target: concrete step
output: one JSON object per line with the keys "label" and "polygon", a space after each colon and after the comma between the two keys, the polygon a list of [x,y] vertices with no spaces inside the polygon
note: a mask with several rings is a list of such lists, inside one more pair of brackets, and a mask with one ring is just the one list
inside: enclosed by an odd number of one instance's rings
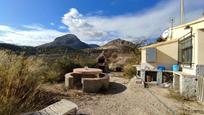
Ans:
{"label": "concrete step", "polygon": [[31,112],[22,114],[23,115],[76,115],[78,108],[78,106],[74,103],[65,99],[62,99],[62,100],[51,105],[39,111],[35,112]]}

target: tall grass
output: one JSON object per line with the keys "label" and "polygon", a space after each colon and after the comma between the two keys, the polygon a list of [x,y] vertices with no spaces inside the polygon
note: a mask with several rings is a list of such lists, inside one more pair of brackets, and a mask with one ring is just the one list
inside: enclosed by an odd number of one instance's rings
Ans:
{"label": "tall grass", "polygon": [[35,99],[35,95],[37,94],[39,90],[38,90],[40,85],[42,76],[43,76],[43,72],[39,70],[44,67],[43,66],[43,61],[34,57],[25,57],[21,55],[19,56],[11,52],[7,51],[0,51],[0,114],[7,114],[9,115],[18,114],[23,111],[32,109],[36,107],[36,105],[32,104]]}
{"label": "tall grass", "polygon": [[56,95],[42,90],[41,87],[42,84],[48,82],[53,83],[62,81],[64,78],[64,74],[71,71],[76,67],[82,67],[86,65],[93,66],[94,62],[87,58],[78,57],[78,58],[65,55],[66,56],[59,57],[51,61],[49,61],[41,57],[34,56],[30,56],[18,55],[9,51],[0,51],[0,115],[14,115],[30,111],[38,110],[56,101]]}

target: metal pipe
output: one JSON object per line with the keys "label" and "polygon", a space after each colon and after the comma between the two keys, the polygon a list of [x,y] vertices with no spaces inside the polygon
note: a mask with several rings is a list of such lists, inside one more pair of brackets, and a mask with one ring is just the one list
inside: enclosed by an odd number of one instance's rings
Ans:
{"label": "metal pipe", "polygon": [[184,24],[184,0],[181,0],[180,5],[180,24]]}

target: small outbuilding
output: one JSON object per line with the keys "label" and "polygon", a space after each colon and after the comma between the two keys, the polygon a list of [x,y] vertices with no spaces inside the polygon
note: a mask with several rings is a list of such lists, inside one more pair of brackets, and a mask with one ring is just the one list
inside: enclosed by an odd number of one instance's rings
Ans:
{"label": "small outbuilding", "polygon": [[[141,50],[141,63],[140,67],[138,67],[140,72],[140,76],[145,80],[147,75],[147,71],[155,71],[156,73],[156,81],[160,80],[159,75],[160,73],[162,77],[163,77],[161,73],[161,66],[163,68],[162,72],[171,72],[173,75],[173,87],[178,90],[179,90],[180,94],[184,96],[189,97],[197,96],[201,101],[200,97],[204,102],[204,83],[202,82],[198,82],[198,80],[204,79],[204,50],[203,52],[204,46],[204,17],[203,17],[199,19],[176,27],[171,28],[165,32],[165,34],[166,38],[163,38],[164,41],[153,44],[140,48]],[[177,67],[177,69],[174,68]]]}

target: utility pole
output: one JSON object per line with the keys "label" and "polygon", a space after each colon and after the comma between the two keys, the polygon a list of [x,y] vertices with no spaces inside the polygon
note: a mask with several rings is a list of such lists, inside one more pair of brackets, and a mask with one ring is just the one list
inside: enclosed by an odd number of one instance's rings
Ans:
{"label": "utility pole", "polygon": [[184,24],[184,0],[180,0],[180,24]]}
{"label": "utility pole", "polygon": [[170,29],[171,31],[170,39],[174,38],[173,37],[173,30],[174,22],[174,18],[172,16],[170,20],[171,21],[171,25]]}

